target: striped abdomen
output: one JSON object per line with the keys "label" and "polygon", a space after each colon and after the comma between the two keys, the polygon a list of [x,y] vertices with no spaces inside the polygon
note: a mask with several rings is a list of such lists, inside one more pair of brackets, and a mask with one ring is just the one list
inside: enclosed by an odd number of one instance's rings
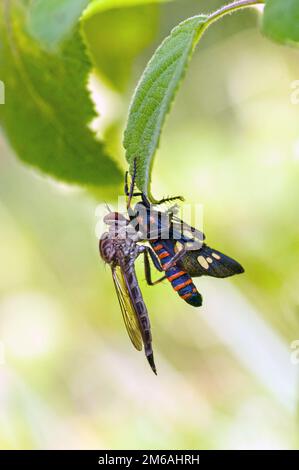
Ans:
{"label": "striped abdomen", "polygon": [[[167,278],[171,283],[173,288],[179,295],[179,296],[189,304],[196,307],[202,305],[202,298],[195,286],[190,276],[186,271],[182,270],[179,266],[175,265],[166,271],[165,274]],[[166,263],[170,262],[175,253],[170,244],[165,240],[157,240],[155,241],[150,241],[151,245],[158,257],[163,268]]]}
{"label": "striped abdomen", "polygon": [[128,291],[130,294],[130,298],[134,307],[135,312],[137,316],[139,323],[144,345],[145,354],[150,365],[155,374],[157,374],[154,359],[152,346],[152,342],[151,327],[148,313],[138,282],[136,275],[134,265],[123,270],[123,274]]}

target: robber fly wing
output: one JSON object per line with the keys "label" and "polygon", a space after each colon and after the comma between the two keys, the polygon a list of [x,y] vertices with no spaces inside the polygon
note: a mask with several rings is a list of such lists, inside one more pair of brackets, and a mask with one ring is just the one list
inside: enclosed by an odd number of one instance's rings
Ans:
{"label": "robber fly wing", "polygon": [[112,274],[114,283],[123,317],[126,328],[129,336],[134,346],[137,350],[141,351],[143,343],[138,319],[131,296],[128,289],[124,278],[124,274],[120,266],[115,266],[117,267],[112,268]]}

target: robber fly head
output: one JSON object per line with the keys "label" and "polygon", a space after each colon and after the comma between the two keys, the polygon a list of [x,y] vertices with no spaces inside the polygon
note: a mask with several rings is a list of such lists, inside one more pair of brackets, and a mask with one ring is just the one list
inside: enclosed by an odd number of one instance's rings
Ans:
{"label": "robber fly head", "polygon": [[119,212],[110,212],[104,216],[104,222],[109,228],[109,234],[110,238],[126,238],[126,233],[127,227],[129,223],[129,220]]}
{"label": "robber fly head", "polygon": [[126,226],[128,222],[128,221],[121,213],[117,212],[109,212],[108,214],[104,216],[104,222],[109,226]]}

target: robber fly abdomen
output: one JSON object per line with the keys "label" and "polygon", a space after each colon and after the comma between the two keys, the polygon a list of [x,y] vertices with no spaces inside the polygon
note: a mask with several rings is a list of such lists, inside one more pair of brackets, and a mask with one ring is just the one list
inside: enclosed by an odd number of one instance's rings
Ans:
{"label": "robber fly abdomen", "polygon": [[156,373],[156,370],[153,358],[152,341],[151,329],[148,312],[139,286],[135,270],[134,265],[124,269],[124,275],[127,279],[128,287],[129,292],[131,292],[135,309],[141,328],[144,346],[145,354],[154,372]]}
{"label": "robber fly abdomen", "polygon": [[142,294],[137,281],[134,264],[136,259],[140,254],[145,252],[146,248],[142,246],[137,245],[137,243],[128,237],[123,237],[121,233],[128,222],[124,217],[117,213],[110,213],[104,219],[110,227],[109,234],[107,231],[101,238],[99,244],[100,254],[104,261],[110,265],[113,279],[124,321],[127,331],[132,342],[137,350],[141,350],[143,344],[147,359],[154,373],[156,374],[152,345],[152,340],[150,323],[147,309],[143,299]]}

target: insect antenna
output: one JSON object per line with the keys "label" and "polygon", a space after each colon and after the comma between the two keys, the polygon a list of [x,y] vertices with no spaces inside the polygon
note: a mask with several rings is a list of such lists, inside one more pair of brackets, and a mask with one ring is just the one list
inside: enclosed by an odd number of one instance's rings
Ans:
{"label": "insect antenna", "polygon": [[109,206],[107,202],[105,202],[105,206],[108,212],[111,213],[112,211]]}

